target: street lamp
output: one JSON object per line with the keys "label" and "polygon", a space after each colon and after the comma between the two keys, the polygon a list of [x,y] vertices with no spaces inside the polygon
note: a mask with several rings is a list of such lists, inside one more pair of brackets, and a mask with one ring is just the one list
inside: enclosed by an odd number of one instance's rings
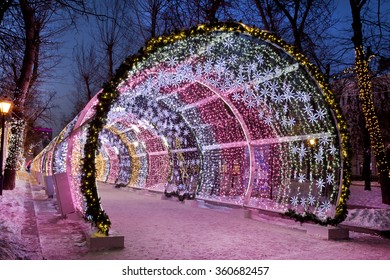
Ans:
{"label": "street lamp", "polygon": [[2,195],[3,185],[3,159],[4,143],[5,117],[9,112],[12,105],[12,102],[6,99],[2,99],[4,100],[0,100],[0,104],[1,122],[1,127],[2,131],[1,134],[0,153],[0,195]]}

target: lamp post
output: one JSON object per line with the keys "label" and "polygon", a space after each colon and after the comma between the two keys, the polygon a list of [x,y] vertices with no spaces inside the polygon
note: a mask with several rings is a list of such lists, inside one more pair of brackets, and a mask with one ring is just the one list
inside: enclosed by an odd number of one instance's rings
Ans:
{"label": "lamp post", "polygon": [[5,100],[0,100],[0,104],[1,122],[1,127],[2,131],[1,134],[0,153],[0,195],[2,195],[3,185],[3,163],[4,143],[4,139],[5,121],[5,117],[9,112],[12,105],[12,102],[8,100],[4,99]]}

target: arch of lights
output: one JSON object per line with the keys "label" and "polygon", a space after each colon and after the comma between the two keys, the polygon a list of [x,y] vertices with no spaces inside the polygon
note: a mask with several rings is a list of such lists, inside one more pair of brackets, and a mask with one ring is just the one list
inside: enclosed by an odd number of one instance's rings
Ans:
{"label": "arch of lights", "polygon": [[296,218],[314,220],[321,223],[337,223],[345,219],[348,188],[350,181],[348,139],[345,123],[329,89],[320,73],[300,54],[272,34],[237,23],[221,23],[212,25],[204,25],[169,36],[152,39],[138,54],[128,58],[118,70],[116,76],[63,131],[34,161],[33,170],[50,173],[48,166],[52,163],[53,172],[67,172],[70,176],[69,183],[75,208],[95,223],[99,230],[108,233],[110,224],[107,214],[100,208],[96,180],[124,186],[154,190],[177,196],[181,199],[201,199],[287,213]]}

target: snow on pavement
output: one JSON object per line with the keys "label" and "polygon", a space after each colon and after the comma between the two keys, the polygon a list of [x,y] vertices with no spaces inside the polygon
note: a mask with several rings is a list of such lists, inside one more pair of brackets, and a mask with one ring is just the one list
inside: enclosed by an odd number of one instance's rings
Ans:
{"label": "snow on pavement", "polygon": [[350,198],[346,203],[352,207],[358,207],[353,209],[349,209],[347,219],[342,223],[345,224],[355,226],[360,226],[373,229],[384,230],[390,230],[390,205],[382,204],[381,194],[381,190],[377,182],[372,182],[372,186],[370,191],[364,190],[363,182],[355,182],[350,188],[351,193]]}
{"label": "snow on pavement", "polygon": [[125,249],[113,251],[89,252],[83,259],[202,259],[305,259],[390,259],[390,240],[370,235],[350,232],[350,239],[341,241],[331,241],[309,236],[290,220],[284,222],[277,218],[267,217],[268,221],[264,221],[244,218],[242,212],[224,207],[192,207],[175,199],[163,200],[159,194],[136,192],[126,189],[115,189],[112,185],[100,184],[99,192],[102,198],[102,204],[104,208],[110,215],[113,229],[125,236]]}

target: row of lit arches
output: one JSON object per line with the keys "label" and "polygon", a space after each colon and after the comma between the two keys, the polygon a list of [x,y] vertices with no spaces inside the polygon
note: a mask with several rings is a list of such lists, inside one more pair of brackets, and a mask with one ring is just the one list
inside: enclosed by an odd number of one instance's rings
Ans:
{"label": "row of lit arches", "polygon": [[51,176],[66,170],[70,177],[68,183],[76,209],[86,215],[103,231],[109,228],[108,218],[96,201],[98,195],[95,180],[108,182],[119,186],[157,190],[184,199],[203,199],[282,212],[290,210],[290,214],[300,216],[309,214],[318,221],[340,221],[345,215],[345,203],[348,185],[343,179],[348,173],[348,137],[344,128],[339,126],[343,121],[332,95],[320,75],[306,59],[273,35],[238,23],[222,23],[214,25],[205,25],[170,36],[154,39],[138,54],[129,58],[118,70],[117,75],[34,161],[33,171]]}

